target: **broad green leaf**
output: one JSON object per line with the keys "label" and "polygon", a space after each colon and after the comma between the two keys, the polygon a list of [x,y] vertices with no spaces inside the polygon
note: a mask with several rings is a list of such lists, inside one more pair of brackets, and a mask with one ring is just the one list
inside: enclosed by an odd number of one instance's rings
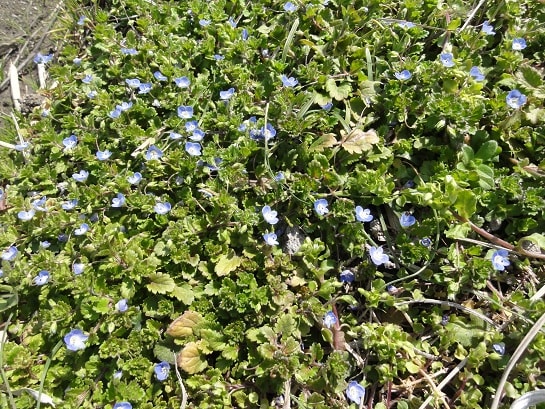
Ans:
{"label": "broad green leaf", "polygon": [[501,149],[498,150],[499,147],[497,142],[495,140],[491,140],[484,143],[483,143],[475,155],[475,158],[478,158],[484,160],[482,161],[486,161],[493,158],[498,155],[501,151]]}
{"label": "broad green leaf", "polygon": [[487,190],[491,190],[495,187],[494,176],[494,171],[492,167],[482,164],[478,166],[477,165],[476,170],[479,176],[479,185]]}
{"label": "broad green leaf", "polygon": [[165,361],[171,364],[175,364],[175,355],[173,351],[165,346],[157,344],[156,344],[153,349],[154,355],[159,361]]}
{"label": "broad green leaf", "polygon": [[214,269],[215,272],[219,277],[227,275],[239,267],[242,261],[241,257],[235,255],[234,251],[230,250],[228,255],[221,255]]}
{"label": "broad green leaf", "polygon": [[539,247],[540,249],[545,250],[545,236],[541,234],[537,233],[533,233],[532,235],[526,236],[522,238],[518,241],[518,245],[521,246],[525,241],[529,241],[533,243]]}
{"label": "broad green leaf", "polygon": [[327,148],[330,148],[336,145],[338,142],[335,137],[333,133],[329,133],[321,136],[317,139],[310,145],[309,150],[310,152],[317,151],[315,152],[320,152]]}
{"label": "broad green leaf", "polygon": [[186,284],[181,284],[183,285],[177,286],[172,290],[172,295],[178,299],[178,300],[183,302],[187,306],[191,305],[194,300],[195,296],[193,291],[190,285]]}
{"label": "broad green leaf", "polygon": [[352,153],[360,154],[371,149],[373,145],[379,142],[379,138],[377,134],[374,130],[364,131],[357,129],[353,129],[346,137],[343,131],[341,131],[342,139],[340,143],[341,147],[345,149],[349,153],[354,154]]}
{"label": "broad green leaf", "polygon": [[151,292],[155,293],[164,294],[169,293],[173,291],[175,287],[175,283],[173,279],[167,274],[161,273],[155,273],[148,276],[151,282],[146,286]]}
{"label": "broad green leaf", "polygon": [[411,361],[409,361],[405,363],[405,367],[409,373],[414,374],[415,374],[419,373],[420,367],[413,362]]}
{"label": "broad green leaf", "polygon": [[274,329],[277,334],[282,334],[283,339],[284,338],[294,334],[297,329],[297,324],[295,320],[292,315],[288,314],[283,314],[285,315],[280,316],[277,321],[275,325]]}
{"label": "broad green leaf", "polygon": [[518,71],[516,75],[519,78],[523,78],[525,82],[531,86],[536,88],[541,86],[543,83],[542,76],[544,75],[534,68],[529,65],[526,65],[519,67],[520,73]]}
{"label": "broad green leaf", "polygon": [[203,371],[208,365],[207,361],[201,354],[199,350],[199,344],[196,342],[190,342],[184,347],[178,355],[177,360],[178,366],[186,372],[190,374],[194,374]]}
{"label": "broad green leaf", "polygon": [[468,190],[460,190],[457,197],[456,201],[454,204],[454,206],[460,216],[469,219],[475,213],[476,209],[477,198],[474,193]]}
{"label": "broad green leaf", "polygon": [[463,145],[461,149],[461,156],[462,162],[466,165],[472,161],[474,157],[474,153],[473,149],[469,146],[467,145]]}
{"label": "broad green leaf", "polygon": [[347,98],[350,94],[351,90],[351,85],[344,83],[338,86],[337,85],[334,79],[328,79],[326,82],[325,87],[331,97],[338,101],[341,101]]}
{"label": "broad green leaf", "polygon": [[169,326],[166,331],[167,334],[175,338],[184,337],[193,334],[193,328],[199,324],[203,321],[203,317],[198,313],[194,311],[185,311],[182,315],[174,320]]}

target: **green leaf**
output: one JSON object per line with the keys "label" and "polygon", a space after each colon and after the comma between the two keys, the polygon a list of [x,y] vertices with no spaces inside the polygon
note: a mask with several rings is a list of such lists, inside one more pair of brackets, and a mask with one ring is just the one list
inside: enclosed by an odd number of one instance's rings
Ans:
{"label": "green leaf", "polygon": [[160,294],[164,294],[172,292],[176,286],[174,281],[168,274],[160,273],[155,273],[148,276],[151,282],[146,286],[149,290],[155,294],[159,293]]}
{"label": "green leaf", "polygon": [[472,148],[471,147],[467,145],[463,145],[461,149],[461,156],[462,162],[466,165],[473,161],[474,156],[474,152]]}
{"label": "green leaf", "polygon": [[172,295],[182,302],[187,306],[191,305],[195,298],[195,295],[193,291],[191,286],[187,284],[183,284],[175,287],[172,292]]}
{"label": "green leaf", "polygon": [[351,87],[348,83],[344,83],[339,86],[337,86],[334,79],[328,79],[326,82],[325,87],[331,97],[338,101],[341,101],[345,99],[350,95],[351,91]]}
{"label": "green leaf", "polygon": [[277,334],[282,334],[283,339],[284,338],[294,334],[297,330],[297,324],[293,316],[288,314],[283,314],[285,315],[280,316],[278,320],[275,325],[274,329]]}
{"label": "green leaf", "polygon": [[354,129],[345,137],[343,131],[340,132],[343,137],[340,144],[347,152],[353,154],[353,153],[360,154],[371,149],[373,145],[379,142],[379,138],[376,132],[372,129],[368,131],[363,131],[359,129]]}
{"label": "green leaf", "polygon": [[185,371],[190,374],[194,374],[203,371],[208,365],[207,361],[202,356],[199,349],[199,342],[190,342],[184,347],[178,355],[177,359],[177,363],[179,367]]}
{"label": "green leaf", "polygon": [[336,145],[338,142],[336,139],[334,134],[330,133],[321,136],[316,140],[309,146],[309,151],[311,152],[315,151],[316,152],[320,152],[327,148],[330,148]]}
{"label": "green leaf", "polygon": [[175,352],[165,346],[157,344],[156,344],[153,349],[154,356],[160,361],[165,361],[171,364],[175,364]]}
{"label": "green leaf", "polygon": [[221,255],[214,269],[215,273],[219,276],[224,276],[237,269],[240,265],[242,261],[242,257],[236,256],[233,250],[230,250],[228,255]]}
{"label": "green leaf", "polygon": [[479,185],[483,188],[487,190],[491,190],[495,188],[494,176],[494,172],[493,168],[483,164],[476,166],[476,170],[479,176]]}
{"label": "green leaf", "polygon": [[454,204],[454,206],[460,216],[469,219],[475,213],[476,209],[477,198],[474,193],[468,190],[459,190],[456,201]]}
{"label": "green leaf", "polygon": [[405,363],[405,367],[409,373],[414,374],[415,374],[419,373],[420,367],[420,366],[411,361],[409,361]]}
{"label": "green leaf", "polygon": [[483,160],[484,161],[491,159],[496,156],[501,152],[501,148],[499,148],[498,143],[494,140],[490,140],[483,143],[475,155],[475,157]]}
{"label": "green leaf", "polygon": [[174,320],[168,327],[166,331],[167,334],[175,338],[179,338],[188,336],[193,334],[193,328],[200,324],[203,320],[203,317],[198,313],[194,311],[185,311],[182,315]]}

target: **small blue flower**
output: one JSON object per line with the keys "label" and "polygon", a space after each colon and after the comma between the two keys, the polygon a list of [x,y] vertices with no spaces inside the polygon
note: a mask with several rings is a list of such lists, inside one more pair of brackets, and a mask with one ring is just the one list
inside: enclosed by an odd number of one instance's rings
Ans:
{"label": "small blue flower", "polygon": [[298,86],[298,80],[294,77],[289,77],[289,79],[286,75],[282,75],[281,78],[282,83],[284,87],[295,87],[297,84]]}
{"label": "small blue flower", "polygon": [[86,18],[84,15],[81,15],[78,20],[77,23],[79,25],[84,25]]}
{"label": "small blue flower", "polygon": [[428,248],[431,247],[432,243],[431,239],[427,237],[425,237],[421,239],[420,242],[421,245]]}
{"label": "small blue flower", "polygon": [[328,205],[328,203],[326,199],[319,199],[314,202],[314,209],[319,216],[323,216],[329,212]]}
{"label": "small blue flower", "polygon": [[263,238],[266,244],[270,246],[278,245],[279,243],[277,239],[277,235],[274,233],[265,233],[267,234],[263,234]]}
{"label": "small blue flower", "polygon": [[157,71],[153,74],[156,79],[160,81],[166,81],[169,79],[159,71]]}
{"label": "small blue flower", "polygon": [[116,109],[118,109],[124,112],[131,108],[133,105],[133,103],[129,101],[130,102],[122,102],[120,105],[116,105]]}
{"label": "small blue flower", "polygon": [[62,233],[58,235],[58,241],[61,243],[66,243],[68,241],[69,237],[67,234]]}
{"label": "small blue flower", "polygon": [[406,29],[410,29],[416,26],[414,23],[407,21],[404,20],[397,23],[398,26]]}
{"label": "small blue flower", "polygon": [[270,224],[273,225],[277,224],[279,220],[277,216],[277,211],[272,210],[270,206],[267,205],[262,208],[262,214],[264,218],[265,221]]}
{"label": "small blue flower", "polygon": [[82,59],[78,57],[76,57],[73,59],[73,63],[77,66],[81,65]]}
{"label": "small blue flower", "polygon": [[152,84],[150,83],[141,83],[138,88],[138,94],[146,94],[150,92],[152,88]]}
{"label": "small blue flower", "polygon": [[122,207],[125,203],[125,197],[122,193],[118,193],[116,197],[112,199],[112,207],[117,208],[118,208]]}
{"label": "small blue flower", "polygon": [[471,76],[476,80],[474,81],[480,82],[484,80],[485,78],[484,74],[481,71],[478,66],[474,66],[469,70],[470,76]]}
{"label": "small blue flower", "polygon": [[501,342],[499,343],[494,343],[492,346],[493,351],[500,355],[504,355],[506,350],[505,347],[505,343]]}
{"label": "small blue flower", "polygon": [[63,139],[64,151],[72,149],[77,145],[78,141],[77,137],[73,134],[68,137]]}
{"label": "small blue flower", "polygon": [[128,303],[127,299],[121,299],[116,303],[115,308],[118,312],[122,313],[127,311],[128,307]]}
{"label": "small blue flower", "polygon": [[40,243],[40,247],[46,249],[50,247],[51,243],[48,241],[41,241]]}
{"label": "small blue flower", "polygon": [[40,286],[44,285],[49,281],[50,277],[50,273],[46,270],[41,270],[35,278],[34,276],[33,282],[35,285]]}
{"label": "small blue flower", "polygon": [[18,251],[16,247],[14,246],[10,246],[10,247],[3,251],[1,256],[2,260],[9,261],[13,261],[16,257],[18,253]]}
{"label": "small blue flower", "polygon": [[[242,31],[241,36],[242,40],[245,41],[248,39],[249,35],[248,31],[245,27]],[[221,59],[223,59],[222,57]]]}
{"label": "small blue flower", "polygon": [[327,102],[326,104],[322,105],[319,106],[323,109],[323,110],[328,111],[333,107],[333,103],[331,102]]}
{"label": "small blue flower", "polygon": [[405,228],[408,227],[409,227],[415,224],[416,220],[414,216],[407,212],[404,212],[400,217],[399,222],[400,220],[400,225]]}
{"label": "small blue flower", "polygon": [[72,177],[75,181],[80,182],[82,183],[86,181],[89,175],[89,172],[85,170],[81,170],[77,173],[72,174]]}
{"label": "small blue flower", "polygon": [[506,102],[509,107],[516,109],[518,109],[525,105],[527,101],[527,97],[518,90],[516,89],[510,91],[506,97]]}
{"label": "small blue flower", "polygon": [[190,86],[191,82],[188,77],[184,76],[174,79],[175,84],[179,87],[182,88],[187,88]]}
{"label": "small blue flower", "polygon": [[92,75],[88,74],[82,79],[82,82],[86,84],[90,84],[91,83],[93,79]]}
{"label": "small blue flower", "polygon": [[284,4],[284,10],[289,13],[295,12],[298,8],[296,5],[289,1]]}
{"label": "small blue flower", "polygon": [[33,61],[37,64],[45,64],[49,62],[53,59],[53,54],[46,55],[42,55],[42,54],[38,52],[36,56],[34,57]]}
{"label": "small blue flower", "polygon": [[128,402],[119,402],[115,404],[112,409],[132,409],[132,405]]}
{"label": "small blue flower", "polygon": [[121,53],[125,55],[135,55],[137,54],[137,50],[133,48],[128,48],[122,47],[121,49]]}
{"label": "small blue flower", "polygon": [[492,264],[494,269],[500,271],[504,271],[506,266],[510,266],[510,262],[508,259],[508,254],[507,250],[503,249],[499,249],[494,252],[491,257]]}
{"label": "small blue flower", "polygon": [[215,60],[218,61],[224,60],[225,58],[224,56],[219,54],[215,54],[214,57]]}
{"label": "small blue flower", "polygon": [[118,380],[122,378],[123,372],[122,370],[119,370],[114,372],[112,377],[114,378],[112,379]]}
{"label": "small blue flower", "polygon": [[220,99],[223,100],[228,100],[234,95],[235,91],[236,90],[232,87],[225,91],[220,91]]}
{"label": "small blue flower", "polygon": [[25,142],[23,142],[19,144],[15,145],[15,150],[19,151],[23,151],[27,149],[30,145],[29,142],[23,141]]}
{"label": "small blue flower", "polygon": [[190,142],[186,142],[185,145],[185,151],[191,156],[200,156],[201,154],[201,145],[198,143]]}
{"label": "small blue flower", "polygon": [[154,372],[156,376],[157,380],[162,381],[166,380],[169,376],[170,369],[170,365],[166,360],[154,365]]}
{"label": "small blue flower", "polygon": [[142,176],[140,172],[136,172],[132,175],[127,177],[127,181],[132,185],[137,185],[142,180]]}
{"label": "small blue flower", "polygon": [[72,266],[72,270],[74,274],[74,275],[78,275],[82,274],[85,268],[85,264],[81,263],[74,263]]}
{"label": "small blue flower", "polygon": [[22,211],[18,212],[17,216],[18,218],[19,219],[23,221],[27,221],[31,220],[34,216],[35,214],[35,210],[33,209],[28,210],[30,211]]}
{"label": "small blue flower", "polygon": [[373,215],[371,215],[370,209],[366,208],[367,209],[363,209],[362,206],[356,206],[355,210],[356,218],[358,221],[363,222],[369,222],[373,220]]}
{"label": "small blue flower", "polygon": [[229,17],[228,21],[229,25],[233,28],[236,28],[237,24],[237,23],[232,16],[230,17]]}
{"label": "small blue flower", "polygon": [[155,145],[151,145],[146,152],[145,157],[146,160],[158,160],[163,156],[163,152],[157,147]]}
{"label": "small blue flower", "polygon": [[520,51],[521,50],[525,49],[527,46],[526,42],[524,38],[514,38],[512,44],[512,50]]}
{"label": "small blue flower", "polygon": [[440,55],[440,61],[444,67],[445,67],[449,68],[454,66],[455,64],[453,60],[453,54],[451,53],[443,53],[441,54]]}
{"label": "small blue flower", "polygon": [[183,119],[189,119],[193,117],[193,107],[191,106],[179,106],[177,110],[177,116]]}
{"label": "small blue flower", "polygon": [[396,286],[392,285],[388,285],[386,288],[386,290],[390,295],[394,295],[398,292],[398,288]]}
{"label": "small blue flower", "polygon": [[76,329],[72,329],[69,333],[65,335],[64,340],[66,346],[68,350],[73,351],[83,350],[86,347],[85,342],[88,340],[89,336],[84,334],[82,330]]}
{"label": "small blue flower", "polygon": [[98,160],[103,161],[104,161],[110,158],[112,154],[112,152],[108,150],[100,151],[100,150],[96,152],[96,156]]}
{"label": "small blue flower", "polygon": [[369,249],[370,256],[373,263],[377,266],[379,266],[385,263],[389,262],[389,256],[383,253],[383,248],[381,247],[377,247],[371,246]]}
{"label": "small blue flower", "polygon": [[96,97],[97,95],[97,91],[93,90],[89,92],[88,91],[87,97],[88,95],[88,98],[92,99]]}
{"label": "small blue flower", "polygon": [[122,110],[116,107],[115,109],[109,112],[108,116],[113,119],[115,119],[119,117],[121,115],[122,111]]}
{"label": "small blue flower", "polygon": [[199,21],[199,25],[203,26],[201,27],[205,27],[209,25],[210,25],[211,21],[207,19],[202,19]]}
{"label": "small blue flower", "polygon": [[163,202],[157,202],[154,207],[154,211],[158,214],[163,215],[168,213],[171,209],[171,204],[167,201]]}
{"label": "small blue flower", "polygon": [[397,79],[402,81],[409,80],[412,76],[412,75],[409,70],[404,70],[400,72],[395,72],[394,75]]}
{"label": "small blue flower", "polygon": [[198,122],[195,120],[191,120],[193,121],[187,121],[185,124],[185,128],[188,133],[191,133],[197,129],[198,129]]}
{"label": "small blue flower", "polygon": [[189,135],[189,139],[196,142],[202,141],[205,135],[205,132],[200,129],[196,129],[196,131],[195,129],[190,137]]}
{"label": "small blue flower", "polygon": [[343,270],[340,274],[340,281],[344,283],[351,283],[355,280],[355,276],[353,272],[352,271],[347,269],[348,270]]}
{"label": "small blue flower", "polygon": [[86,234],[89,230],[89,225],[86,223],[82,223],[79,228],[75,229],[74,234],[74,235],[78,236]]}
{"label": "small blue flower", "polygon": [[351,381],[348,385],[346,391],[346,395],[349,400],[355,403],[361,407],[361,404],[365,397],[365,388],[355,381]]}
{"label": "small blue flower", "polygon": [[279,182],[285,179],[285,176],[283,172],[278,172],[275,176],[274,178],[276,182]]}
{"label": "small blue flower", "polygon": [[323,324],[326,328],[331,329],[336,323],[337,325],[338,320],[336,316],[332,311],[328,311],[325,315],[323,319]]}
{"label": "small blue flower", "polygon": [[169,139],[176,140],[180,139],[184,136],[179,133],[171,131],[169,134]]}
{"label": "small blue flower", "polygon": [[46,202],[47,200],[46,196],[43,196],[42,198],[36,199],[31,202],[31,206],[34,207],[32,208],[38,211],[46,212],[47,210]]}
{"label": "small blue flower", "polygon": [[487,20],[483,23],[481,31],[487,35],[495,35],[495,32],[493,26],[490,25],[488,20]]}
{"label": "small blue flower", "polygon": [[266,141],[275,137],[276,135],[276,131],[274,127],[269,123],[264,127],[260,128],[259,133],[260,137],[264,139]]}

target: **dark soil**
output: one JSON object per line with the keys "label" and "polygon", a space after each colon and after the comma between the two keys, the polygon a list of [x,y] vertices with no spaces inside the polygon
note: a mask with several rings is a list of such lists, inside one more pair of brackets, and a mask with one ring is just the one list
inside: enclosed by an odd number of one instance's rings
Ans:
{"label": "dark soil", "polygon": [[62,0],[0,0],[0,131],[6,127],[12,127],[9,116],[13,109],[9,81],[7,81],[9,64],[12,62],[18,67],[20,88],[23,99],[26,95],[34,94],[38,88],[37,70],[33,59],[36,53],[48,54],[54,47],[48,36],[48,32],[51,28],[55,18],[62,6]]}

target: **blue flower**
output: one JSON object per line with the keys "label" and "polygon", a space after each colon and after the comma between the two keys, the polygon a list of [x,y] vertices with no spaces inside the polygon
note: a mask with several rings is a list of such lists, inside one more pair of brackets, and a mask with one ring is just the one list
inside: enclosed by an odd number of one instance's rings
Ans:
{"label": "blue flower", "polygon": [[215,60],[218,61],[224,60],[225,58],[224,56],[219,54],[215,54],[214,57]]}
{"label": "blue flower", "polygon": [[453,67],[455,64],[453,60],[453,56],[452,53],[443,53],[441,54],[440,55],[440,61],[442,64],[444,66],[448,68]]}
{"label": "blue flower", "polygon": [[[249,35],[248,31],[245,27],[242,31],[241,36],[242,40],[245,41],[248,39]],[[222,57],[221,59],[223,59]]]}
{"label": "blue flower", "polygon": [[50,277],[50,273],[46,270],[41,270],[35,278],[34,276],[33,282],[35,285],[40,286],[44,285],[49,281]]}
{"label": "blue flower", "polygon": [[404,20],[397,23],[398,26],[403,28],[408,29],[412,28],[416,26],[414,23],[407,21]]}
{"label": "blue flower", "polygon": [[23,151],[27,149],[30,145],[29,142],[24,141],[19,144],[15,145],[15,150],[19,151]]}
{"label": "blue flower", "polygon": [[129,48],[123,47],[121,49],[121,53],[125,55],[135,55],[137,54],[137,50],[133,48]]}
{"label": "blue flower", "polygon": [[77,57],[73,59],[73,63],[77,66],[81,65],[82,59],[78,57]]}
{"label": "blue flower", "polygon": [[167,201],[163,202],[157,202],[154,207],[154,211],[158,214],[163,215],[168,213],[171,209],[171,204]]}
{"label": "blue flower", "polygon": [[355,210],[356,218],[358,221],[363,222],[369,222],[373,220],[373,215],[371,215],[370,210],[369,208],[363,209],[362,206],[356,206]]}
{"label": "blue flower", "polygon": [[74,235],[78,236],[86,234],[89,230],[89,225],[86,223],[82,223],[79,228],[75,229],[74,234]]}
{"label": "blue flower", "polygon": [[282,75],[281,78],[282,83],[284,87],[295,87],[297,84],[298,86],[298,80],[294,77],[289,77],[289,79],[286,75]]}
{"label": "blue flower", "polygon": [[156,79],[160,81],[166,81],[169,79],[159,71],[157,71],[153,74]]}
{"label": "blue flower", "polygon": [[225,91],[220,91],[220,99],[223,100],[228,100],[234,95],[235,89],[232,87]]}
{"label": "blue flower", "polygon": [[319,216],[323,216],[329,212],[328,205],[328,203],[326,199],[319,199],[314,202],[314,209]]}
{"label": "blue flower", "polygon": [[10,246],[10,247],[3,251],[1,256],[2,260],[9,261],[13,261],[16,257],[18,253],[18,251],[16,247],[14,246]]}
{"label": "blue flower", "polygon": [[34,216],[35,214],[35,210],[33,209],[28,210],[30,211],[22,211],[18,212],[17,216],[18,218],[19,219],[23,221],[27,221],[31,220]]}
{"label": "blue flower", "polygon": [[506,266],[510,266],[510,262],[508,259],[508,254],[507,250],[503,249],[499,249],[494,252],[491,257],[492,264],[494,269],[500,271],[504,271]]}
{"label": "blue flower", "polygon": [[69,237],[67,234],[62,233],[58,235],[58,241],[61,243],[66,243],[68,241]]}
{"label": "blue flower", "polygon": [[319,106],[323,109],[323,110],[328,111],[333,107],[333,103],[331,102],[327,102],[326,104],[322,105]]}
{"label": "blue flower", "polygon": [[474,66],[470,69],[469,74],[478,82],[482,81],[486,78],[485,77],[479,68],[480,67]]}
{"label": "blue flower", "polygon": [[481,31],[487,35],[495,35],[495,32],[493,26],[490,25],[488,20],[487,20],[483,23]]}
{"label": "blue flower", "polygon": [[78,142],[78,137],[77,139],[76,135],[73,134],[68,137],[63,139],[64,151],[72,149],[76,146]]}
{"label": "blue flower", "polygon": [[140,172],[136,172],[132,175],[127,177],[127,181],[132,185],[136,185],[142,180],[142,176]]}
{"label": "blue flower", "polygon": [[63,202],[61,205],[62,209],[69,211],[74,209],[78,203],[78,199],[71,199],[71,200]]}
{"label": "blue flower", "polygon": [[82,79],[82,82],[86,84],[90,84],[91,83],[93,79],[92,75],[88,74]]}
{"label": "blue flower", "polygon": [[201,19],[199,22],[199,23],[202,27],[206,27],[206,26],[210,25],[211,21],[207,19]]}
{"label": "blue flower", "polygon": [[179,106],[177,110],[177,116],[183,119],[189,119],[193,117],[193,107],[189,106]]}
{"label": "blue flower", "polygon": [[331,329],[338,321],[336,316],[332,311],[328,311],[325,315],[323,319],[323,324],[326,328]]}
{"label": "blue flower", "polygon": [[125,203],[125,197],[122,193],[118,193],[116,197],[112,199],[112,207],[117,208],[118,208],[122,207]]}
{"label": "blue flower", "polygon": [[139,87],[141,83],[141,81],[137,78],[133,78],[135,79],[126,79],[125,81],[127,85],[131,88],[135,89]]}
{"label": "blue flower", "polygon": [[179,87],[182,88],[187,88],[190,86],[191,82],[188,77],[184,76],[174,79],[175,84]]}
{"label": "blue flower", "polygon": [[295,12],[298,8],[296,5],[289,1],[284,4],[284,9],[285,11],[290,13]]}
{"label": "blue flower", "polygon": [[187,132],[191,133],[197,129],[198,129],[198,122],[195,120],[191,120],[193,121],[187,121],[185,124],[185,128]]}
{"label": "blue flower", "polygon": [[427,237],[425,237],[420,240],[420,244],[425,247],[431,247],[432,243],[431,239]]}
{"label": "blue flower", "polygon": [[85,170],[81,170],[77,173],[72,174],[72,178],[78,182],[80,182],[82,183],[86,181],[89,175],[89,172]]}
{"label": "blue flower", "polygon": [[112,409],[132,409],[132,405],[128,402],[124,402],[119,402],[114,405]]}
{"label": "blue flower", "polygon": [[527,46],[526,42],[524,38],[514,38],[512,44],[512,50],[520,51],[521,50],[525,49]]}
{"label": "blue flower", "polygon": [[386,288],[386,290],[390,295],[394,295],[398,292],[398,288],[396,286],[392,285],[388,285]]}
{"label": "blue flower", "polygon": [[163,152],[157,147],[155,145],[151,145],[148,149],[145,154],[145,159],[149,161],[150,160],[158,160],[163,156]]}
{"label": "blue flower", "polygon": [[409,227],[415,224],[416,220],[415,217],[408,212],[404,212],[400,217],[399,222],[400,220],[400,225],[405,228],[405,227]]}
{"label": "blue flower", "polygon": [[171,131],[169,134],[169,139],[176,140],[181,139],[183,136],[179,133],[178,133]]}
{"label": "blue flower", "polygon": [[112,154],[112,152],[108,150],[102,151],[98,150],[96,153],[97,160],[104,161],[108,159],[109,159]]}
{"label": "blue flower", "polygon": [[349,400],[361,406],[361,404],[365,397],[365,388],[355,381],[351,381],[348,385],[346,391],[346,395]]}
{"label": "blue flower", "polygon": [[525,105],[527,101],[527,97],[518,90],[516,89],[510,91],[506,97],[506,102],[509,107],[516,109],[518,109]]}
{"label": "blue flower", "polygon": [[31,204],[34,210],[45,212],[47,211],[46,202],[47,199],[46,196],[44,196],[39,199],[36,199],[31,202]]}
{"label": "blue flower", "polygon": [[277,235],[274,233],[267,233],[262,235],[266,244],[271,246],[278,245],[279,243],[277,239]]}
{"label": "blue flower", "polygon": [[89,336],[84,334],[80,329],[74,329],[64,336],[64,341],[66,346],[68,350],[73,351],[83,350],[86,347],[85,342],[88,340]]}
{"label": "blue flower", "polygon": [[285,176],[283,172],[278,172],[275,176],[274,178],[276,182],[279,182],[285,179]]}
{"label": "blue flower", "polygon": [[379,266],[385,263],[389,262],[389,256],[383,253],[383,248],[381,247],[377,247],[371,246],[369,249],[370,256],[373,263],[377,266]]}
{"label": "blue flower", "polygon": [[85,264],[81,263],[74,263],[72,266],[72,270],[74,274],[74,275],[78,275],[82,274],[85,268]]}
{"label": "blue flower", "polygon": [[202,139],[204,138],[205,134],[205,132],[200,129],[196,129],[189,138],[190,140],[198,142],[203,140]]}
{"label": "blue flower", "polygon": [[344,283],[350,283],[354,281],[355,277],[354,273],[350,270],[346,269],[348,270],[343,270],[340,274],[340,281]]}
{"label": "blue flower", "polygon": [[127,299],[121,299],[116,303],[115,308],[118,312],[122,313],[127,311],[128,307],[128,303]]}
{"label": "blue flower", "polygon": [[233,28],[236,28],[237,24],[237,23],[232,16],[230,17],[229,17],[228,21],[229,25]]}
{"label": "blue flower", "polygon": [[397,79],[402,81],[409,80],[412,76],[412,75],[407,69],[404,70],[400,72],[395,72],[394,75]]}
{"label": "blue flower", "polygon": [[113,119],[115,119],[119,117],[121,115],[122,111],[122,110],[116,107],[115,109],[109,112],[108,116]]}
{"label": "blue flower", "polygon": [[200,156],[201,154],[201,146],[199,143],[191,142],[186,142],[185,145],[185,149],[187,153],[191,156]]}
{"label": "blue flower", "polygon": [[40,247],[46,249],[50,247],[51,243],[48,241],[41,241],[40,243]]}
{"label": "blue flower", "polygon": [[499,343],[494,343],[492,346],[493,351],[500,355],[504,355],[506,350],[505,349],[505,343],[501,342]]}
{"label": "blue flower", "polygon": [[162,381],[166,380],[169,376],[170,369],[170,365],[166,360],[154,365],[154,372],[156,376],[157,380]]}
{"label": "blue flower", "polygon": [[265,221],[270,224],[273,225],[277,224],[279,220],[277,216],[277,211],[272,210],[270,206],[267,205],[262,208],[262,214],[264,218]]}
{"label": "blue flower", "polygon": [[150,92],[152,88],[152,84],[150,83],[141,83],[138,88],[139,88],[138,94],[146,94]]}
{"label": "blue flower", "polygon": [[133,103],[129,101],[130,102],[123,102],[119,105],[116,105],[116,109],[118,109],[123,112],[128,110],[129,109],[133,106]]}
{"label": "blue flower", "polygon": [[53,54],[46,55],[42,55],[42,54],[38,52],[36,56],[34,57],[33,61],[37,64],[45,64],[49,62],[53,59]]}
{"label": "blue flower", "polygon": [[123,375],[123,371],[122,370],[118,370],[113,373],[113,379],[117,380],[121,379],[122,375]]}
{"label": "blue flower", "polygon": [[92,99],[96,97],[97,95],[97,91],[93,90],[89,92],[88,91],[87,97],[88,95],[88,98]]}
{"label": "blue flower", "polygon": [[264,139],[267,141],[270,139],[274,138],[276,135],[276,131],[273,126],[269,123],[264,127],[260,128],[259,133],[260,137]]}

